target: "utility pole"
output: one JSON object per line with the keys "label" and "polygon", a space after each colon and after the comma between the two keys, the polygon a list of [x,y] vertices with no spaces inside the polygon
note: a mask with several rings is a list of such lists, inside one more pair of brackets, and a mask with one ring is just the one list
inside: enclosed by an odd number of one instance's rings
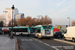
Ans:
{"label": "utility pole", "polygon": [[12,27],[11,34],[11,38],[13,38],[13,20],[14,14],[13,16],[14,12],[13,10],[15,9],[14,5],[12,5],[11,9],[12,7]]}
{"label": "utility pole", "polygon": [[67,17],[68,20],[69,18],[69,27],[70,25],[70,17]]}

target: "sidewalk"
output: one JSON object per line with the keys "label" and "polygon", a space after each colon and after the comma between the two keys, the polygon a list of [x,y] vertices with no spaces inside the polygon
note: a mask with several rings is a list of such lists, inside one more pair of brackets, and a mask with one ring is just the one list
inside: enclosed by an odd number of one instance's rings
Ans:
{"label": "sidewalk", "polygon": [[7,36],[6,35],[2,35],[2,37],[0,34],[0,50],[15,50],[16,45],[15,41],[16,43],[16,39],[11,39]]}

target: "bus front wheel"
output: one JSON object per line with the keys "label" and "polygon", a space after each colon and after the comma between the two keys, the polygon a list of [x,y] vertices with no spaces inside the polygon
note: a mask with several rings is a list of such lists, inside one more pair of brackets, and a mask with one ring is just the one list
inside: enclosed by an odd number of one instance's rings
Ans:
{"label": "bus front wheel", "polygon": [[37,36],[40,40],[41,37],[38,35]]}

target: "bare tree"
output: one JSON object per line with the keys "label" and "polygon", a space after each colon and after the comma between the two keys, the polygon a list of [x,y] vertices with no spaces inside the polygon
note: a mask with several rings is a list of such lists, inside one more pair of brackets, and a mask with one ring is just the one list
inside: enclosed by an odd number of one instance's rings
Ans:
{"label": "bare tree", "polygon": [[75,21],[72,21],[72,26],[75,26]]}

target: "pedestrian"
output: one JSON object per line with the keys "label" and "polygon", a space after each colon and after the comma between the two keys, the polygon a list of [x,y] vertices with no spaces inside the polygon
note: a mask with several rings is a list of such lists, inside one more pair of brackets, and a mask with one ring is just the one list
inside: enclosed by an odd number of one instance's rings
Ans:
{"label": "pedestrian", "polygon": [[13,32],[14,31],[10,30],[9,36],[12,40],[13,36]]}
{"label": "pedestrian", "polygon": [[10,31],[11,32],[10,30],[8,34],[10,38],[11,33],[10,35]]}
{"label": "pedestrian", "polygon": [[11,31],[11,37],[9,38],[13,38],[13,31]]}

